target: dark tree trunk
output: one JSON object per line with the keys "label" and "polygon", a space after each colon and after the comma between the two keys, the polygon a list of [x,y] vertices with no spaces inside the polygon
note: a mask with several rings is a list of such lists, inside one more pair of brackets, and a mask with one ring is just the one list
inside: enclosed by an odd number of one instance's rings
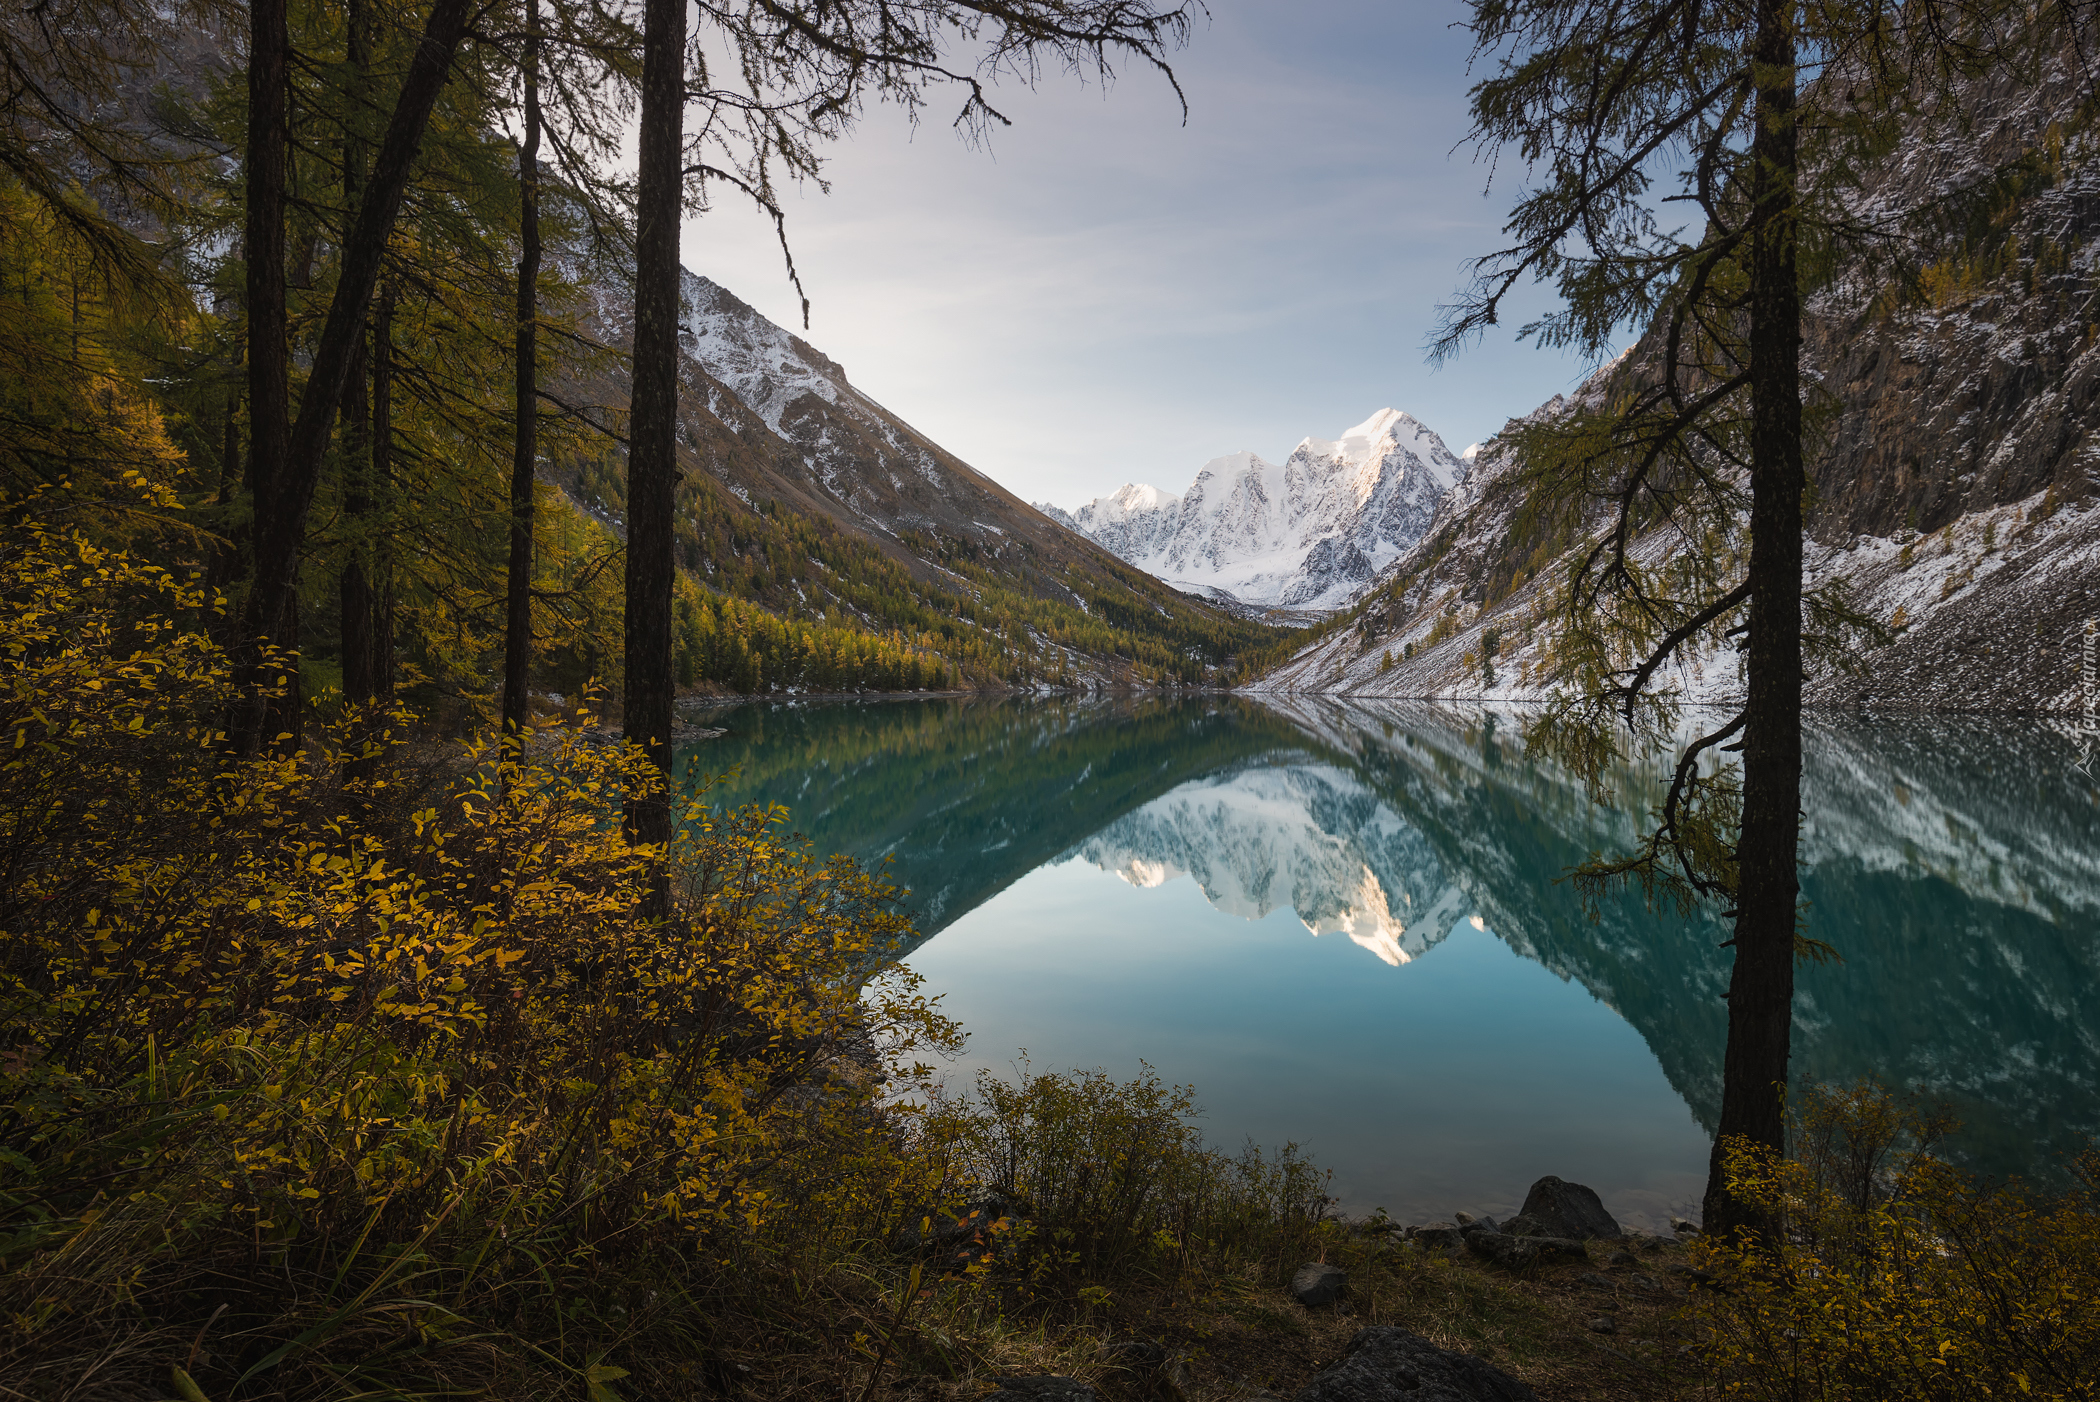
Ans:
{"label": "dark tree trunk", "polygon": [[219,509],[216,524],[228,534],[212,548],[207,576],[211,594],[219,594],[235,579],[239,562],[239,547],[228,518],[231,506],[243,481],[238,413],[239,409],[239,394],[237,390],[229,393],[225,414],[222,455],[215,502]]}
{"label": "dark tree trunk", "polygon": [[[469,0],[435,0],[341,255],[337,288],[319,339],[299,412],[269,491],[258,498],[255,565],[245,633],[283,648],[297,646],[291,620],[304,528],[343,390],[356,354],[390,235],[427,122],[450,71],[452,59],[465,31]],[[258,684],[265,679],[260,659],[251,652],[241,670],[252,697],[232,739],[248,753],[258,751],[268,738]],[[279,296],[282,284],[282,218],[277,225]]]}
{"label": "dark tree trunk", "polygon": [[[625,587],[624,735],[640,745],[664,775],[666,791],[628,804],[627,827],[636,841],[667,844],[671,837],[668,796],[674,699],[672,669],[673,523],[679,296],[678,242],[682,200],[683,55],[686,25],[685,0],[647,0],[639,143],[633,391],[631,404]],[[647,914],[668,914],[668,880],[660,869],[652,881]]]}
{"label": "dark tree trunk", "polygon": [[1722,1106],[1704,1204],[1706,1231],[1763,1230],[1759,1214],[1727,1191],[1722,1163],[1728,1148],[1742,1141],[1783,1153],[1793,994],[1800,813],[1802,661],[1801,643],[1803,454],[1799,362],[1801,305],[1796,264],[1795,55],[1788,0],[1760,0],[1756,61],[1761,70],[1754,158],[1750,301],[1751,445],[1751,599],[1738,894]]}
{"label": "dark tree trunk", "polygon": [[[376,522],[373,490],[371,406],[368,391],[370,360],[366,336],[361,333],[342,397],[345,474],[344,508],[346,549],[339,587],[343,688],[348,702],[369,712],[378,693],[376,601],[369,564]],[[355,94],[361,107],[371,60],[370,18],[367,0],[352,0],[347,9],[348,54]],[[346,203],[353,210],[360,204],[366,183],[368,150],[356,128],[363,114],[354,109],[344,132],[343,150]]]}
{"label": "dark tree trunk", "polygon": [[536,1],[528,6],[528,33],[524,67],[524,130],[519,159],[521,202],[521,244],[517,278],[514,453],[510,489],[510,532],[502,720],[505,734],[517,734],[525,726],[532,655],[531,595],[534,537],[534,490],[537,454],[536,332],[538,279],[541,252],[538,206],[539,176],[537,160],[541,122],[538,92],[539,13]]}
{"label": "dark tree trunk", "polygon": [[[392,368],[391,331],[397,290],[391,281],[380,292],[372,327],[370,366],[372,393],[372,429],[368,480],[375,499],[375,512],[386,521],[393,499],[391,466],[392,430],[391,405]],[[368,559],[373,600],[370,691],[376,706],[392,702],[396,687],[394,570],[391,537],[382,529],[374,538]]]}
{"label": "dark tree trunk", "polygon": [[[248,153],[245,187],[245,294],[247,321],[249,432],[248,484],[251,498],[250,560],[259,554],[282,479],[290,438],[290,397],[286,262],[286,220],[288,165],[288,0],[251,0]],[[256,610],[256,584],[251,575],[250,604],[237,644],[250,662],[248,682],[256,691],[246,728],[256,733],[245,743],[252,751],[265,730],[272,735],[297,728],[300,712],[296,669],[264,668],[255,648],[259,638],[296,651],[296,632],[279,599],[266,615]],[[261,688],[283,688],[273,703],[260,694]]]}
{"label": "dark tree trunk", "polygon": [[232,504],[237,482],[241,479],[240,444],[238,421],[239,396],[237,392],[229,394],[224,421],[222,460],[217,485],[216,504],[222,507]]}
{"label": "dark tree trunk", "polygon": [[376,695],[376,600],[367,563],[372,556],[376,519],[371,470],[372,432],[366,353],[361,349],[342,399],[345,470],[344,514],[345,558],[339,582],[340,621],[343,685],[346,700],[359,708],[370,708]]}

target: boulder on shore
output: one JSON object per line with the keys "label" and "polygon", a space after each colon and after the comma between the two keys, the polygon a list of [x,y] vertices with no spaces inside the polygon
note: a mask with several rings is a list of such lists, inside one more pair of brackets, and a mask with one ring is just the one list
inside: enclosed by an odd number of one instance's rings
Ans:
{"label": "boulder on shore", "polygon": [[1424,1250],[1456,1251],[1463,1246],[1463,1228],[1448,1222],[1437,1222],[1411,1229],[1408,1237]]}
{"label": "boulder on shore", "polygon": [[1290,1287],[1294,1296],[1307,1307],[1318,1307],[1332,1303],[1340,1297],[1346,1286],[1347,1274],[1338,1267],[1325,1263],[1308,1263],[1298,1268],[1291,1279]]}
{"label": "boulder on shore", "polygon": [[1538,1402],[1534,1391],[1480,1358],[1441,1349],[1427,1340],[1393,1326],[1374,1326],[1357,1331],[1340,1362],[1321,1372],[1296,1394],[1294,1402]]}
{"label": "boulder on shore", "polygon": [[1597,1194],[1590,1188],[1548,1174],[1533,1184],[1520,1211],[1520,1216],[1534,1220],[1543,1228],[1543,1235],[1581,1241],[1596,1238],[1619,1238],[1624,1234],[1618,1223],[1604,1208]]}

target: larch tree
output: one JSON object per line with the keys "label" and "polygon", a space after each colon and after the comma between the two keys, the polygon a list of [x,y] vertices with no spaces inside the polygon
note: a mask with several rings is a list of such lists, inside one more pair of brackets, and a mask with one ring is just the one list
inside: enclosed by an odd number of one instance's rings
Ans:
{"label": "larch tree", "polygon": [[[639,842],[667,846],[672,836],[668,787],[674,719],[673,620],[679,293],[678,239],[684,203],[684,118],[688,0],[646,0],[636,203],[633,364],[629,435],[625,577],[623,728],[629,743],[639,743],[667,780],[664,789],[629,800],[627,818],[630,831]],[[659,917],[669,912],[668,876],[660,866],[650,885],[649,914]]]}
{"label": "larch tree", "polygon": [[289,55],[285,0],[253,0],[250,19],[250,107],[246,223],[250,373],[250,475],[254,485],[253,565],[239,646],[244,701],[233,719],[230,740],[241,751],[254,754],[280,736],[285,749],[297,748],[300,723],[295,659],[298,649],[297,576],[309,512],[333,436],[342,395],[357,360],[390,236],[426,127],[475,11],[470,0],[434,0],[344,238],[333,297],[316,344],[296,417],[292,417],[285,300],[286,103]]}
{"label": "larch tree", "polygon": [[[1114,62],[1127,58],[1167,73],[1166,51],[1187,34],[1192,5],[1161,6],[1149,0],[736,0],[698,5],[706,32],[688,54],[688,0],[646,0],[636,205],[634,368],[629,428],[623,729],[667,777],[663,792],[636,797],[628,806],[629,831],[640,841],[663,845],[673,837],[669,797],[675,689],[673,640],[679,291],[678,234],[689,186],[711,181],[741,190],[781,224],[773,174],[815,175],[818,145],[841,135],[868,102],[889,101],[917,112],[933,87],[954,82],[966,92],[956,125],[970,137],[1005,119],[988,101],[989,88],[1003,77],[1033,83],[1047,63],[1112,79]],[[967,67],[953,67],[949,49],[959,41],[977,48]],[[653,888],[652,914],[668,911],[668,886],[660,875]],[[690,142],[683,121],[688,104],[705,114]]]}
{"label": "larch tree", "polygon": [[[2025,16],[1994,0],[1472,0],[1475,59],[1494,66],[1472,92],[1475,143],[1517,157],[1529,179],[1506,226],[1510,244],[1475,261],[1473,282],[1447,312],[1431,356],[1451,355],[1500,319],[1510,294],[1527,280],[1554,284],[1563,304],[1522,333],[1603,361],[1627,328],[1643,334],[1584,402],[1512,436],[1528,479],[1529,515],[1572,547],[1551,629],[1557,703],[1529,730],[1534,745],[1567,761],[1600,791],[1615,760],[1671,742],[1682,713],[1666,669],[1741,641],[1746,691],[1736,714],[1680,746],[1656,825],[1635,852],[1577,869],[1589,893],[1626,878],[1684,909],[1716,897],[1734,923],[1723,1097],[1703,1207],[1709,1231],[1758,1230],[1764,1224],[1728,1188],[1728,1157],[1742,1144],[1784,1153],[1796,960],[1834,952],[1803,932],[1799,871],[1804,663],[1814,651],[1838,660],[1876,625],[1847,608],[1840,584],[1804,592],[1803,530],[1814,422],[1829,404],[1800,362],[1807,300],[1845,271],[1901,262],[1915,211],[1862,212],[1857,176],[1926,114],[1956,121],[1956,84],[2027,52],[2068,15]],[[1713,763],[1722,748],[1741,754],[1739,766]]]}
{"label": "larch tree", "polygon": [[532,585],[534,534],[534,499],[538,454],[538,285],[542,252],[539,209],[541,114],[539,91],[540,11],[538,0],[526,0],[521,77],[521,133],[517,165],[520,197],[515,346],[514,443],[509,495],[510,521],[507,563],[502,724],[507,735],[520,735],[527,721],[532,654]]}

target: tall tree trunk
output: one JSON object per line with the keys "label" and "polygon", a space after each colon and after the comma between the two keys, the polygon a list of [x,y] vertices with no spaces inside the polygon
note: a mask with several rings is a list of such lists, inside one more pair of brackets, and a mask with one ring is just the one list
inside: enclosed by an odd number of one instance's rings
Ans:
{"label": "tall tree trunk", "polygon": [[[390,519],[393,501],[391,392],[393,375],[391,328],[394,316],[397,288],[391,280],[382,287],[373,320],[369,358],[372,392],[372,426],[368,481],[375,500],[375,511],[383,520]],[[390,533],[380,531],[368,555],[373,601],[371,645],[372,672],[370,687],[375,706],[392,702],[396,688],[394,560]]]}
{"label": "tall tree trunk", "polygon": [[1758,122],[1752,145],[1754,194],[1750,307],[1751,443],[1751,598],[1738,893],[1722,1108],[1703,1206],[1707,1231],[1764,1230],[1758,1213],[1727,1190],[1723,1156],[1742,1141],[1783,1153],[1793,994],[1800,813],[1802,663],[1801,645],[1803,452],[1799,360],[1801,305],[1796,264],[1796,59],[1789,0],[1760,0],[1757,46]]}
{"label": "tall tree trunk", "polygon": [[[346,449],[344,505],[346,556],[339,581],[340,630],[344,694],[350,704],[370,712],[377,694],[375,597],[368,565],[376,521],[372,483],[372,427],[368,389],[370,357],[362,330],[343,394],[341,415]],[[371,22],[369,0],[350,0],[347,16],[349,64],[353,72],[353,107],[344,132],[343,157],[346,205],[354,210],[361,202],[367,178],[368,148],[360,133],[371,59]]]}
{"label": "tall tree trunk", "polygon": [[[270,490],[258,500],[255,570],[249,600],[246,633],[283,648],[296,646],[293,603],[304,529],[343,390],[357,351],[390,236],[428,120],[450,71],[453,56],[465,32],[469,0],[435,0],[341,254],[337,288],[317,344],[306,388]],[[254,753],[267,741],[259,684],[265,679],[261,658],[251,649],[241,669],[251,697],[232,738],[245,752]],[[282,218],[277,221],[279,288],[282,280]]]}
{"label": "tall tree trunk", "polygon": [[[290,396],[286,262],[286,219],[288,167],[288,0],[252,0],[250,30],[248,150],[245,186],[245,291],[248,351],[249,455],[247,475],[251,496],[251,560],[260,552],[283,474],[290,438]],[[272,734],[296,728],[300,713],[296,665],[287,670],[263,667],[255,647],[260,637],[295,652],[297,636],[278,600],[266,615],[256,608],[255,581],[251,578],[250,606],[237,644],[251,661],[251,687],[284,689],[274,704],[257,693],[247,725],[255,736],[245,743],[252,751],[265,728]]]}
{"label": "tall tree trunk", "polygon": [[215,503],[219,510],[216,514],[216,524],[227,534],[211,551],[207,580],[212,594],[222,593],[236,576],[240,552],[238,542],[228,520],[229,510],[244,479],[241,463],[239,419],[239,389],[229,391],[225,413],[222,454]]}
{"label": "tall tree trunk", "polygon": [[376,599],[367,563],[373,554],[372,540],[378,523],[372,481],[372,431],[366,355],[362,349],[343,396],[342,415],[345,443],[344,535],[345,559],[339,579],[340,629],[343,687],[346,701],[368,711],[377,695]]}
{"label": "tall tree trunk", "polygon": [[[628,468],[623,726],[627,741],[640,744],[664,775],[665,791],[627,804],[627,829],[636,841],[667,844],[672,836],[668,800],[673,716],[672,655],[673,540],[679,291],[678,237],[682,202],[683,59],[687,0],[646,0],[639,144],[633,377]],[[669,912],[668,878],[661,867],[652,879],[645,913],[658,917]]]}
{"label": "tall tree trunk", "polygon": [[524,71],[524,132],[519,158],[521,205],[521,245],[517,276],[514,451],[510,489],[511,518],[502,717],[505,734],[517,735],[525,725],[532,654],[531,599],[534,535],[534,492],[537,452],[536,332],[537,326],[537,282],[541,257],[538,154],[541,130],[538,88],[539,14],[537,0],[529,0]]}

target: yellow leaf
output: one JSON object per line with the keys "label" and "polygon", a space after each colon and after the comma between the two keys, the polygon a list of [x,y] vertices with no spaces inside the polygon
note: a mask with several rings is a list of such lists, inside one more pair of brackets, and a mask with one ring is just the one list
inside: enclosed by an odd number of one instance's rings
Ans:
{"label": "yellow leaf", "polygon": [[585,1371],[585,1378],[591,1402],[620,1402],[618,1394],[610,1387],[610,1383],[628,1376],[627,1370],[603,1364],[592,1364]]}

